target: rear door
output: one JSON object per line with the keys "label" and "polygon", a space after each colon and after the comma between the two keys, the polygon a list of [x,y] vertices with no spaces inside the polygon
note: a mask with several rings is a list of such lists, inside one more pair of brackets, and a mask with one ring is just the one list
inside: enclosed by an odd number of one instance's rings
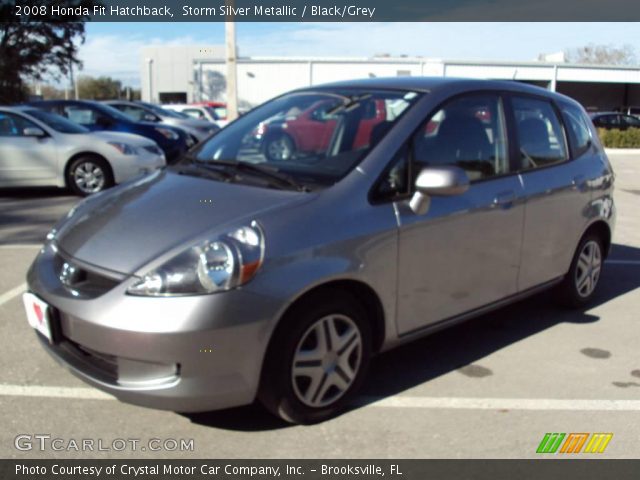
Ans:
{"label": "rear door", "polygon": [[564,127],[559,108],[548,98],[519,95],[511,97],[511,112],[515,126],[519,157],[518,164],[526,199],[521,267],[518,279],[519,290],[526,290],[564,275],[568,270],[578,241],[586,225],[585,209],[589,207],[590,193],[588,189],[590,156],[595,150],[587,148],[580,151],[569,149],[568,133]]}

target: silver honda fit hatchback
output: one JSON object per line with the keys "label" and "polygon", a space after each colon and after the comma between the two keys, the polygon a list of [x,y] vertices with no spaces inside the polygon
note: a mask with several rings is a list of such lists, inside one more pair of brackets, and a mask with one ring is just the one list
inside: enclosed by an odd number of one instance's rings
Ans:
{"label": "silver honda fit hatchback", "polygon": [[243,116],[188,153],[178,164],[85,199],[54,227],[28,273],[29,291],[24,298],[28,318],[46,351],[83,380],[129,403],[184,412],[210,410],[249,404],[258,398],[270,411],[291,422],[307,423],[327,419],[349,403],[362,383],[372,355],[553,286],[563,304],[581,308],[593,297],[610,244],[615,216],[612,169],[585,110],[570,98],[518,83],[452,79],[396,78],[353,81],[301,89],[275,98]]}

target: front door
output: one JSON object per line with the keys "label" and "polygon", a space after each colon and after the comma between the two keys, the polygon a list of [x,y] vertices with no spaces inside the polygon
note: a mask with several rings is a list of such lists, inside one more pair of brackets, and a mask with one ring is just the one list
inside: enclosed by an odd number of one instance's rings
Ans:
{"label": "front door", "polygon": [[399,214],[398,327],[401,335],[468,312],[516,293],[524,216],[523,194],[519,178],[510,172],[504,112],[500,96],[486,93],[464,95],[449,102],[428,118],[413,137],[410,148],[410,181],[414,180],[420,169],[431,166],[455,165],[465,170],[470,180],[469,191],[457,196],[433,196],[427,214],[415,214],[404,201],[395,203]]}

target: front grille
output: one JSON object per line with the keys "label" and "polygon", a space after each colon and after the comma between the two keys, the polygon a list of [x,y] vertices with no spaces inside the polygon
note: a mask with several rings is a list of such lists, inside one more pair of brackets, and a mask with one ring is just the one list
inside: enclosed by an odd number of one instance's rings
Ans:
{"label": "front grille", "polygon": [[54,267],[59,279],[65,288],[77,297],[90,299],[95,298],[107,292],[120,283],[120,281],[80,266],[72,260],[64,258],[59,253],[55,255],[54,263]]}

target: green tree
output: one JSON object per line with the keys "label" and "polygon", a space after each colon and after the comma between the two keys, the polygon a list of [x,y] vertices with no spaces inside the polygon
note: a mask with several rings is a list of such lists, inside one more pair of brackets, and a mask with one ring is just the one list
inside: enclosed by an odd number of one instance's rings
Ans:
{"label": "green tree", "polygon": [[630,45],[625,45],[618,47],[607,45],[600,45],[590,44],[585,46],[566,50],[565,55],[566,61],[570,63],[610,65],[631,65],[636,63],[636,55],[634,47]]}
{"label": "green tree", "polygon": [[[68,73],[72,65],[81,65],[78,56],[78,45],[84,41],[86,15],[68,15],[62,19],[51,15],[51,5],[63,7],[86,7],[93,12],[93,6],[100,3],[95,0],[31,0],[27,3],[23,2],[9,2],[2,0],[0,4],[0,104],[10,104],[24,100],[28,94],[27,81],[38,80],[48,77],[58,78]],[[45,15],[26,16],[26,15],[17,16],[15,3],[32,7],[46,6]]]}
{"label": "green tree", "polygon": [[121,97],[122,87],[121,82],[110,77],[101,77],[95,78],[88,76],[80,76],[77,81],[78,85],[78,91],[80,99],[103,100],[117,99]]}

